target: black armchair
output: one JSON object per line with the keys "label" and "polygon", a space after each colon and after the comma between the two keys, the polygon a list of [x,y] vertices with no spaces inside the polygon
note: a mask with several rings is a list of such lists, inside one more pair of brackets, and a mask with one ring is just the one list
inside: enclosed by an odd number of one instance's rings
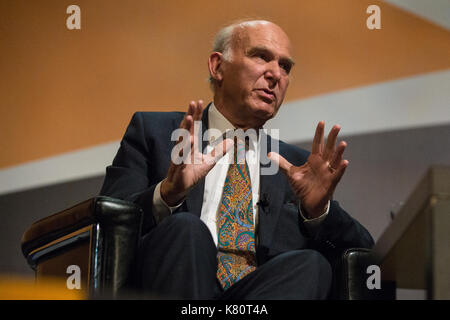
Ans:
{"label": "black armchair", "polygon": [[[79,266],[81,274],[81,286],[90,298],[101,297],[122,298],[131,293],[133,297],[138,297],[137,293],[133,291],[134,282],[133,275],[133,267],[136,263],[136,258],[140,240],[143,212],[136,204],[125,201],[107,197],[99,196],[83,202],[73,207],[45,218],[34,223],[24,234],[22,240],[22,251],[29,264],[35,271],[37,282],[48,277],[58,277],[61,281],[61,288],[66,288],[66,281],[69,276],[66,269],[71,265]],[[369,249],[354,248],[338,253],[331,263],[333,268],[333,282],[330,299],[344,299],[342,300],[392,298],[392,291],[369,290],[366,285],[367,276],[366,268],[375,261]]]}
{"label": "black armchair", "polygon": [[61,279],[61,289],[67,288],[66,281],[69,276],[67,269],[71,264],[79,267],[81,278],[81,287],[89,297],[117,297],[119,293],[130,290],[132,282],[132,270],[138,249],[143,213],[141,209],[133,203],[106,197],[97,197],[83,202],[63,211],[50,216],[36,222],[25,232],[22,238],[22,250],[29,264],[35,271],[37,283],[49,277]]}

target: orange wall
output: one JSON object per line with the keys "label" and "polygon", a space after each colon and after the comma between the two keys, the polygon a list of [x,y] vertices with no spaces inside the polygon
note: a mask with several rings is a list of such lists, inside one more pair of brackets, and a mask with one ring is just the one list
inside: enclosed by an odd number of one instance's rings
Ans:
{"label": "orange wall", "polygon": [[[35,1],[3,0],[0,4],[0,168],[120,139],[133,112],[137,110],[183,110],[191,99],[211,100],[211,94],[208,87],[206,62],[214,33],[223,25],[243,17],[259,17],[271,20],[282,26],[291,38],[297,63],[293,71],[291,86],[287,99],[292,100],[411,75],[450,68],[450,32],[380,1],[350,0],[330,0],[316,1],[282,0],[278,1],[232,0],[224,2],[202,0],[190,1],[127,1],[98,0],[82,1],[45,0]],[[369,4],[379,4],[382,12],[382,29],[373,31],[366,29],[366,9]],[[66,27],[66,7],[75,3],[81,7],[81,30],[68,31]]]}

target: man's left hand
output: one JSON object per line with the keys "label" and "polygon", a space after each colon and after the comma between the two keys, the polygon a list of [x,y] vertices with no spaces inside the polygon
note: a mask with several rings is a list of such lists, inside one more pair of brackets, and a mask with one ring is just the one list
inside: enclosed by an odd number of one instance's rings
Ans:
{"label": "man's left hand", "polygon": [[341,159],[347,144],[343,141],[336,147],[337,136],[340,130],[340,126],[336,125],[331,129],[327,139],[326,145],[324,147],[324,128],[325,124],[322,120],[317,126],[312,146],[312,151],[305,164],[297,167],[292,164],[280,155],[271,151],[268,156],[271,160],[277,163],[284,174],[286,175],[293,190],[307,214],[309,219],[317,218],[324,213],[337,185],[344,173],[349,161]]}

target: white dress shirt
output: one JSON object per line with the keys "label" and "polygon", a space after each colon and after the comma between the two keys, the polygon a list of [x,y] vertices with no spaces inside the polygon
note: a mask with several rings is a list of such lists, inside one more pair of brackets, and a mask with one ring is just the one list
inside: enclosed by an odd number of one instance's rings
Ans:
{"label": "white dress shirt", "polygon": [[[229,165],[229,160],[230,152],[221,158],[205,177],[205,186],[201,214],[200,219],[206,224],[210,231],[216,245],[217,245],[217,217],[220,206],[225,181]],[[255,227],[258,222],[258,208],[260,180],[259,145],[259,137],[257,141],[253,139],[249,139],[249,145],[248,150],[245,154],[250,176],[252,188],[252,202],[254,211]],[[226,131],[235,129],[233,125],[219,112],[213,103],[210,106],[208,115],[209,129],[217,129],[215,130],[210,130],[209,140],[209,144],[213,143],[217,139],[221,137]],[[161,182],[156,186],[153,197],[153,213],[157,223],[170,214],[184,202],[174,207],[169,207],[162,198],[160,192]],[[319,217],[312,219],[306,219],[302,214],[299,208],[299,213],[304,220],[307,227],[312,230],[316,229],[320,223],[324,220],[329,210],[329,204],[326,212]],[[212,151],[212,146],[208,145],[207,152]]]}

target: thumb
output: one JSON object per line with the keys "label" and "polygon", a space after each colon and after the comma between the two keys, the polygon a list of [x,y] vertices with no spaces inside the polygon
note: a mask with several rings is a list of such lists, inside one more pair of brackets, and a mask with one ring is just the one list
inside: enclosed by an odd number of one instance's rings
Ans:
{"label": "thumb", "polygon": [[293,165],[287,160],[282,156],[275,152],[269,152],[267,156],[268,156],[268,158],[276,163],[284,174],[288,175],[290,169]]}

